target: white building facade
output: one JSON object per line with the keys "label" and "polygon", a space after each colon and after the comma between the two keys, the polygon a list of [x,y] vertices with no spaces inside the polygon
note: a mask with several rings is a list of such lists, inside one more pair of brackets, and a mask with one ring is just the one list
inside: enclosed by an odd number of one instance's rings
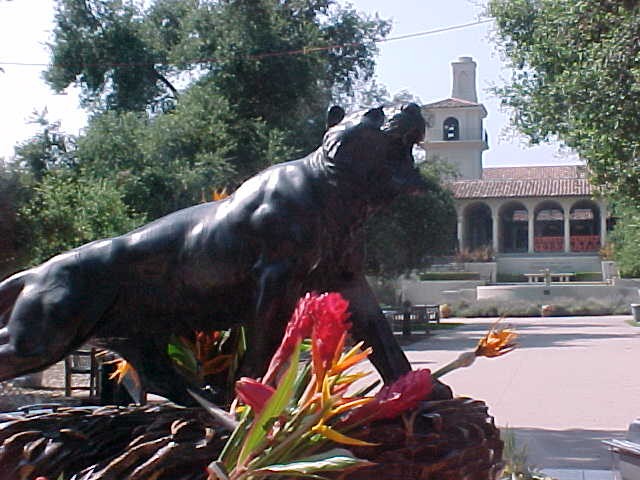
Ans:
{"label": "white building facade", "polygon": [[[497,256],[526,257],[536,258],[539,264],[540,257],[590,256],[596,259],[599,251],[606,241],[609,215],[605,201],[595,197],[585,166],[555,166],[482,168],[482,154],[488,147],[488,140],[482,121],[488,115],[483,105],[478,103],[475,84],[476,64],[470,57],[461,57],[452,63],[452,97],[423,106],[423,112],[428,124],[423,145],[429,158],[435,157],[450,163],[460,174],[449,184],[454,195],[458,219],[457,237],[459,250],[471,250],[490,246]],[[577,265],[586,259],[576,259]],[[527,271],[526,261],[522,268]]]}

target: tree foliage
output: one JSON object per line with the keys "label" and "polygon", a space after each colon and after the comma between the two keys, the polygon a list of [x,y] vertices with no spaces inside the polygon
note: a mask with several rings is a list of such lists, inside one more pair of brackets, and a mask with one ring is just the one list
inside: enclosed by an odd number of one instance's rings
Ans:
{"label": "tree foliage", "polygon": [[[51,64],[44,77],[55,91],[76,83],[82,87],[82,104],[92,113],[88,126],[78,138],[66,136],[42,118],[43,131],[17,148],[18,165],[28,174],[32,195],[21,204],[19,219],[27,233],[31,264],[84,242],[120,233],[142,222],[211,198],[212,191],[226,187],[229,191],[257,171],[269,165],[305,155],[318,145],[323,135],[326,108],[334,102],[353,107],[382,103],[388,94],[372,80],[376,42],[388,33],[390,24],[376,17],[370,19],[333,0],[156,0],[148,3],[124,0],[57,0],[56,26],[51,44]],[[376,219],[370,228],[370,270],[390,275],[414,266],[442,243],[449,244],[446,216],[452,202],[433,177],[433,187],[426,197],[400,199],[386,218]]]}
{"label": "tree foliage", "polygon": [[512,107],[514,124],[535,143],[557,137],[574,149],[587,161],[595,183],[609,194],[640,199],[640,136],[640,105],[637,100],[640,90],[640,7],[637,2],[609,0],[490,0],[489,12],[497,21],[496,41],[514,69],[510,83],[498,90],[505,105]]}
{"label": "tree foliage", "polygon": [[33,197],[17,213],[23,232],[29,232],[27,257],[30,264],[38,264],[56,254],[96,239],[114,236],[132,229],[140,225],[144,218],[132,214],[122,199],[121,193],[109,180],[100,180],[74,175],[67,170],[49,171],[34,190]]}
{"label": "tree foliage", "polygon": [[373,55],[377,50],[375,42],[389,32],[389,22],[363,16],[333,0],[201,0],[156,0],[145,7],[143,3],[123,0],[58,0],[54,38],[51,44],[52,64],[44,76],[54,89],[62,90],[74,82],[82,86],[84,104],[100,110],[141,111],[174,105],[179,94],[177,85],[192,84],[191,78],[205,79],[210,94],[221,95],[241,118],[263,119],[269,126],[289,132],[293,126],[299,132],[288,140],[301,147],[308,147],[304,140],[317,137],[323,126],[321,115],[334,95],[340,92],[352,93],[355,82],[372,77],[375,64]]}
{"label": "tree foliage", "polygon": [[429,187],[424,194],[416,196],[403,195],[397,198],[387,211],[381,212],[370,220],[367,225],[367,268],[369,274],[390,278],[413,269],[428,265],[431,257],[453,253],[455,242],[456,217],[452,194],[440,184],[442,170],[438,163],[424,162],[421,167],[421,172]]}
{"label": "tree foliage", "polygon": [[621,276],[628,277],[640,278],[640,208],[636,205],[629,202],[624,203],[617,202],[614,209],[617,220],[614,230],[611,236],[610,241],[613,247],[613,252],[617,267]]}
{"label": "tree foliage", "polygon": [[389,22],[362,16],[332,0],[226,0],[222,1],[162,0],[146,3],[118,0],[58,0],[55,33],[51,44],[52,64],[44,76],[54,89],[61,90],[76,82],[82,87],[84,104],[95,112],[85,135],[78,140],[77,156],[79,167],[101,178],[110,178],[123,188],[126,203],[151,219],[209,197],[211,190],[234,187],[261,168],[309,152],[320,142],[324,127],[324,113],[334,96],[353,96],[354,85],[368,81],[373,73],[376,41],[388,33]]}
{"label": "tree foliage", "polygon": [[632,1],[598,0],[490,0],[489,13],[497,19],[496,41],[514,69],[510,82],[498,91],[506,105],[512,108],[514,124],[535,143],[557,137],[580,154],[588,163],[592,182],[615,203],[622,221],[617,224],[614,232],[615,256],[624,274],[640,275],[640,244],[636,225],[640,217],[638,207],[640,199],[640,96],[640,3]]}

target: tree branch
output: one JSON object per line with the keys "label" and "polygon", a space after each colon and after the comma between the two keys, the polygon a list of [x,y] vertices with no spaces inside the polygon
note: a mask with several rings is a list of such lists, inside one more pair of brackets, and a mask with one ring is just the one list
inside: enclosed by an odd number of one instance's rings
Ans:
{"label": "tree branch", "polygon": [[152,69],[157,79],[161,81],[172,93],[173,97],[177,100],[179,96],[177,90],[168,79],[159,72],[154,68],[152,66]]}

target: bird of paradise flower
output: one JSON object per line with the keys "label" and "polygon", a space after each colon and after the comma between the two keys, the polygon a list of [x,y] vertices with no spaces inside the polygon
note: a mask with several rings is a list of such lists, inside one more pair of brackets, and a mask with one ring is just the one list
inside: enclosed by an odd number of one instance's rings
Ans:
{"label": "bird of paradise flower", "polygon": [[[215,412],[226,424],[231,423],[235,428],[219,458],[208,466],[209,480],[244,480],[274,476],[320,478],[319,473],[334,470],[346,470],[369,465],[369,461],[357,458],[348,449],[336,446],[373,446],[349,433],[362,424],[385,418],[394,418],[415,410],[419,403],[428,398],[433,386],[433,379],[457,368],[470,365],[478,356],[493,357],[503,355],[514,349],[516,334],[510,329],[498,329],[496,324],[479,342],[476,348],[432,375],[428,369],[411,371],[392,384],[384,387],[375,396],[365,397],[359,392],[348,394],[355,381],[369,373],[351,370],[373,352],[361,343],[344,352],[349,326],[348,302],[335,292],[321,295],[307,294],[298,304],[283,338],[262,380],[242,378],[236,384],[237,401],[245,406],[232,412],[240,412],[238,421],[231,420],[227,414]],[[303,340],[311,338],[311,359],[302,367],[298,367]]]}

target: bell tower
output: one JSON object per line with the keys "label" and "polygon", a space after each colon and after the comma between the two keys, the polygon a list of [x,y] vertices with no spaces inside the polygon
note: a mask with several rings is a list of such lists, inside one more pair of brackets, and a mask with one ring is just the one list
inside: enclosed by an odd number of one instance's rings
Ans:
{"label": "bell tower", "polygon": [[452,62],[452,98],[463,100],[475,103],[477,103],[476,82],[476,64],[471,57],[463,56]]}
{"label": "bell tower", "polygon": [[476,81],[476,64],[471,57],[463,56],[452,62],[452,91],[451,98],[424,105],[423,112],[428,124],[423,145],[429,157],[435,157],[446,161],[456,168],[458,175],[457,179],[465,180],[478,179],[482,178],[482,152],[488,148],[488,138],[483,126],[483,119],[488,115],[485,107],[477,102]]}

